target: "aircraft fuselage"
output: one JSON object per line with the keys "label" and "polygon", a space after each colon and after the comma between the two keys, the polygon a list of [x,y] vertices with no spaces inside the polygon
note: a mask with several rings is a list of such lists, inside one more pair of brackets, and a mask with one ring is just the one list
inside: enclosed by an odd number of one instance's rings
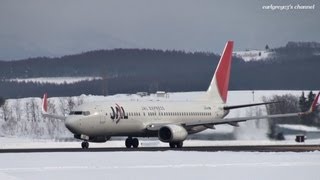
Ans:
{"label": "aircraft fuselage", "polygon": [[[148,137],[157,136],[157,133],[151,132],[146,130],[146,125],[152,123],[175,124],[180,124],[197,121],[205,121],[212,120],[226,116],[228,112],[223,110],[222,106],[217,106],[203,102],[185,101],[187,102],[155,101],[121,101],[117,102],[106,102],[85,104],[78,107],[72,111],[66,120],[66,127],[73,133],[77,135],[98,136],[123,136]],[[195,133],[206,129],[206,127],[202,126],[204,128],[190,128],[187,133]]]}

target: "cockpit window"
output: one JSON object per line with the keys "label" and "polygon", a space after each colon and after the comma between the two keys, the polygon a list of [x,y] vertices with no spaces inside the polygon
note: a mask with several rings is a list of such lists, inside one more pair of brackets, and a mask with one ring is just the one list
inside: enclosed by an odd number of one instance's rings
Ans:
{"label": "cockpit window", "polygon": [[82,115],[86,116],[90,115],[90,112],[88,111],[71,111],[69,115]]}

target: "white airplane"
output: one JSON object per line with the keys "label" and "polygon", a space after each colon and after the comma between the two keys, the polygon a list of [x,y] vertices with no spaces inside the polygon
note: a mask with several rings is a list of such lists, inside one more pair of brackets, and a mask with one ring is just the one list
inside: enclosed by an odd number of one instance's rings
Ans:
{"label": "white airplane", "polygon": [[136,148],[140,145],[137,137],[158,137],[160,141],[168,143],[171,148],[182,148],[183,142],[189,134],[197,133],[209,128],[214,129],[214,125],[223,124],[229,124],[234,126],[238,126],[238,122],[249,120],[271,118],[301,116],[312,112],[318,107],[317,103],[319,96],[319,92],[309,111],[305,112],[248,117],[224,118],[231,109],[268,104],[273,103],[261,103],[230,106],[226,105],[228,90],[231,65],[233,46],[233,41],[228,41],[225,47],[208,89],[201,98],[190,101],[181,102],[159,101],[111,101],[86,103],[75,108],[67,117],[47,113],[47,94],[44,95],[43,100],[42,112],[44,117],[49,117],[64,120],[66,128],[72,132],[75,138],[83,140],[81,144],[82,148],[89,148],[89,142],[105,142],[113,136],[126,136],[125,145],[128,148]]}

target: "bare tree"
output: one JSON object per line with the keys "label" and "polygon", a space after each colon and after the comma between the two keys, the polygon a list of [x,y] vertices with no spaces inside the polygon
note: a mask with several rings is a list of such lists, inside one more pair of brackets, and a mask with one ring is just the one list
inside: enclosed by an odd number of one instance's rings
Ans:
{"label": "bare tree", "polygon": [[37,121],[38,120],[37,115],[37,111],[36,113],[37,106],[36,102],[34,98],[33,97],[30,104],[30,108],[31,120],[33,121]]}
{"label": "bare tree", "polygon": [[16,114],[16,118],[19,123],[21,121],[22,111],[21,106],[20,99],[17,99],[15,102],[14,109]]}
{"label": "bare tree", "polygon": [[84,98],[82,94],[81,96],[77,97],[77,106],[78,106],[84,103]]}
{"label": "bare tree", "polygon": [[2,112],[3,118],[5,122],[6,123],[2,124],[2,128],[5,133],[10,135],[14,135],[16,132],[15,130],[17,126],[17,123],[15,119],[13,118],[12,109],[11,109],[8,101],[6,101],[2,107]]}
{"label": "bare tree", "polygon": [[[291,113],[298,112],[300,111],[299,104],[299,98],[290,94],[280,96],[278,95],[273,96],[269,98],[263,97],[263,101],[266,102],[277,102],[279,103],[271,104],[267,105],[267,112],[269,115],[274,114],[278,114]],[[281,132],[276,132],[275,128],[277,124],[301,124],[301,119],[298,117],[282,117],[284,118],[270,119],[269,120],[269,137],[272,138],[277,138]]]}
{"label": "bare tree", "polygon": [[[278,102],[276,103],[267,105],[267,113],[271,115],[272,114],[278,114],[291,113],[298,112],[300,111],[299,106],[298,97],[288,94],[284,95],[281,96],[277,95],[276,95],[269,98],[263,97],[263,101],[266,102]],[[295,123],[299,123],[299,119],[298,117],[294,118],[290,117],[288,118],[284,117],[286,118],[279,118],[281,119],[276,121],[281,122],[283,122],[292,124]]]}
{"label": "bare tree", "polygon": [[72,97],[68,97],[67,100],[67,105],[68,103],[67,107],[69,114],[74,107],[75,107],[75,103]]}
{"label": "bare tree", "polygon": [[[47,118],[47,124],[46,122],[47,128],[47,130],[49,137],[54,138],[56,132],[58,128],[57,121],[55,119],[51,118]],[[55,104],[50,101],[48,101],[48,112],[53,113],[51,114],[55,114],[57,113],[56,109]]]}
{"label": "bare tree", "polygon": [[10,117],[10,114],[12,114],[11,109],[9,106],[9,104],[7,100],[3,105],[2,108],[2,116],[4,120],[4,121],[8,121]]}
{"label": "bare tree", "polygon": [[69,113],[68,111],[67,102],[66,103],[65,98],[61,97],[59,99],[60,104],[59,107],[62,114],[65,115]]}
{"label": "bare tree", "polygon": [[30,109],[30,103],[28,102],[27,101],[25,105],[26,113],[26,117],[27,121],[30,121],[31,120],[30,115],[31,114]]}

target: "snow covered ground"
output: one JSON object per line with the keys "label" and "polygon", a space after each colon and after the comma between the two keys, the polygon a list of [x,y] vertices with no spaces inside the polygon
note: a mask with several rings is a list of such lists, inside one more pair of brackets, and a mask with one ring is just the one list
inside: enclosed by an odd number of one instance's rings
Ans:
{"label": "snow covered ground", "polygon": [[38,78],[19,78],[9,79],[5,81],[18,82],[30,82],[43,83],[60,84],[70,84],[82,81],[90,81],[98,79],[101,79],[101,77],[42,77]]}
{"label": "snow covered ground", "polygon": [[28,153],[0,154],[0,179],[13,180],[21,179],[28,180],[42,179],[51,180],[78,179],[76,180],[99,179],[151,179],[155,180],[172,179],[181,179],[188,180],[199,179],[203,180],[208,179],[227,179],[246,180],[250,179],[269,180],[281,180],[288,179],[293,180],[310,179],[314,180],[319,179],[320,157],[320,152],[314,152],[294,153],[290,152],[280,153],[240,152],[183,152],[168,151],[164,152],[87,152],[53,153]]}
{"label": "snow covered ground", "polygon": [[[313,139],[307,140],[303,143],[299,143],[295,142],[295,136],[288,136],[285,141],[276,141],[267,139],[265,140],[184,140],[184,147],[191,146],[232,146],[255,145],[315,145],[320,144],[320,139]],[[47,139],[35,139],[16,137],[0,137],[0,149],[26,149],[31,148],[29,149],[38,148],[36,149],[45,148],[80,148],[81,141],[74,141],[68,142],[58,141]],[[139,147],[168,147],[168,143],[164,143],[160,141],[156,138],[139,138],[139,143],[140,141]],[[125,139],[120,139],[112,140],[103,143],[90,143],[90,147],[95,148],[121,147],[125,147]]]}
{"label": "snow covered ground", "polygon": [[265,60],[271,57],[274,53],[270,51],[262,50],[250,50],[246,51],[237,51],[232,54],[235,56],[241,58],[245,61],[254,61]]}

